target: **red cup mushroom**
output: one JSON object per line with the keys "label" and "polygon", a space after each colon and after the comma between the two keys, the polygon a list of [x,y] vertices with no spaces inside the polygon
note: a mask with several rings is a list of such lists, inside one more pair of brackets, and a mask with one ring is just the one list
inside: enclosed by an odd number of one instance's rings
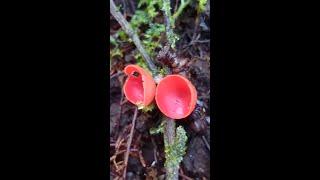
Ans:
{"label": "red cup mushroom", "polygon": [[197,98],[197,92],[195,88],[189,80],[184,77],[180,75],[168,75],[160,81],[156,89],[155,99],[158,107],[161,112],[168,117],[174,119],[181,119],[186,117],[190,115],[194,109],[196,104]]}
{"label": "red cup mushroom", "polygon": [[155,94],[156,85],[151,74],[146,70],[136,65],[129,65],[125,67],[124,72],[128,77],[124,85],[123,90],[124,88],[124,93],[129,102],[130,102],[142,108],[147,106],[153,101]]}

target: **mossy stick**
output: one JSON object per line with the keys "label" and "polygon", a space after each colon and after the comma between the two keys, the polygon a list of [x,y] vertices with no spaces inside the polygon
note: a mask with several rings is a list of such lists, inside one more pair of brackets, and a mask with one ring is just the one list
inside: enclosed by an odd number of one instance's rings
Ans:
{"label": "mossy stick", "polygon": [[[174,144],[175,136],[175,120],[170,118],[167,118],[166,124],[164,130],[164,138],[165,146],[167,147]],[[178,180],[179,170],[179,166],[180,165],[171,167],[173,166],[166,165],[166,179],[169,180]],[[166,159],[166,161],[169,161],[169,159]]]}
{"label": "mossy stick", "polygon": [[169,46],[174,47],[175,47],[175,43],[177,39],[176,35],[174,33],[172,28],[173,24],[173,22],[171,14],[171,9],[170,0],[163,0],[163,4],[162,11],[163,11],[166,30],[166,35],[168,43]]}

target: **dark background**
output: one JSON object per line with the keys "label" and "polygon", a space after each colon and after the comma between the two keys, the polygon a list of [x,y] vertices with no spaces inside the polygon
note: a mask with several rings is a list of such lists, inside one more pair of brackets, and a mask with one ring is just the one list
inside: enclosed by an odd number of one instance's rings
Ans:
{"label": "dark background", "polygon": [[[13,179],[18,176],[36,179],[58,178],[81,179],[108,179],[108,139],[107,135],[108,117],[108,51],[108,1],[92,1],[16,2],[8,6],[3,28],[6,32],[2,33],[4,46],[3,61],[9,64],[1,66],[6,72],[2,87],[6,91],[3,95],[3,124],[5,142],[2,146],[3,152],[4,173]],[[311,140],[315,137],[313,129],[317,127],[307,123],[319,120],[311,114],[310,110],[317,108],[308,101],[317,102],[310,92],[317,92],[313,86],[318,83],[312,69],[306,66],[310,59],[317,60],[310,52],[318,47],[309,41],[317,42],[311,33],[318,21],[311,20],[313,10],[300,4],[272,2],[242,1],[225,1],[217,0],[213,2],[213,29],[212,36],[214,40],[212,56],[214,63],[212,67],[213,110],[214,126],[213,131],[212,174],[215,179],[229,179],[233,177],[241,179],[260,179],[264,177],[274,178],[305,177],[315,168],[309,161],[315,161],[315,156],[311,155],[318,141]]]}

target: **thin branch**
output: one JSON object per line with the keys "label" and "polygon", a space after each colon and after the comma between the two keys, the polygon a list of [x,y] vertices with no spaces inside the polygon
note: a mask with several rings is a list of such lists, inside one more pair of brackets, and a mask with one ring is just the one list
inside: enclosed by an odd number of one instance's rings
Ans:
{"label": "thin branch", "polygon": [[170,33],[171,28],[170,19],[171,15],[171,11],[170,0],[163,0],[163,8],[165,21],[166,27],[167,39],[168,37],[168,33]]}
{"label": "thin branch", "polygon": [[152,136],[151,135],[151,140],[154,147],[153,146],[153,151],[154,159],[155,163],[158,163],[157,156],[157,146]]}
{"label": "thin branch", "polygon": [[205,137],[206,136],[201,135],[203,136],[201,136],[203,141],[205,144],[205,145],[210,152],[210,146],[208,142]]}
{"label": "thin branch", "polygon": [[154,74],[156,71],[157,70],[155,65],[143,47],[141,42],[138,36],[133,30],[130,25],[127,21],[119,11],[116,6],[113,0],[110,0],[110,12],[121,26],[122,28],[126,33],[132,40],[139,51],[145,60],[149,68]]}
{"label": "thin branch", "polygon": [[174,143],[175,131],[175,123],[174,119],[168,118],[167,117],[166,126],[165,124],[165,129],[164,133],[168,142],[169,145]]}
{"label": "thin branch", "polygon": [[178,6],[178,0],[176,0],[175,3],[174,13],[175,11],[176,13]]}
{"label": "thin branch", "polygon": [[200,19],[200,11],[198,6],[197,11],[197,15],[195,21],[194,28],[195,26],[192,38],[192,41],[195,40],[197,32],[198,32],[199,23]]}
{"label": "thin branch", "polygon": [[174,26],[174,22],[175,21],[171,22],[172,15],[171,17],[171,9],[170,0],[163,0],[163,5],[162,9],[163,11],[166,30],[167,44],[168,45],[171,47],[174,47],[175,45],[176,38],[172,28],[173,24]]}
{"label": "thin branch", "polygon": [[[168,145],[170,145],[174,143],[175,133],[175,120],[170,118],[167,118],[165,127],[164,132],[165,143],[167,140]],[[167,175],[166,179],[169,180],[178,180],[179,172],[179,166],[175,166],[177,167],[166,167],[166,171]],[[169,175],[173,177],[168,177]]]}
{"label": "thin branch", "polygon": [[126,175],[128,160],[129,156],[130,148],[132,142],[133,134],[135,126],[135,124],[138,112],[138,108],[136,106],[135,110],[134,115],[132,122],[131,130],[130,133],[129,138],[127,144],[127,150],[125,155],[124,164],[123,179],[125,179]]}

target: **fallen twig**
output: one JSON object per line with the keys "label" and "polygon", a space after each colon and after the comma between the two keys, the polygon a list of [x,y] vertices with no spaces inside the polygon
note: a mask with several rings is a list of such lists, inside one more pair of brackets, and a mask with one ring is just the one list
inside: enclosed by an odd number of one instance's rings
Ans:
{"label": "fallen twig", "polygon": [[175,3],[174,13],[175,11],[176,13],[178,6],[178,0],[176,0]]}
{"label": "fallen twig", "polygon": [[142,154],[142,152],[140,149],[139,154],[139,159],[143,167],[146,167],[146,164]]}
{"label": "fallen twig", "polygon": [[131,129],[128,141],[127,142],[127,150],[125,155],[124,164],[123,179],[125,179],[126,175],[128,161],[130,149],[131,144],[133,136],[134,129],[137,116],[138,112],[138,108],[136,106],[133,118],[132,123]]}
{"label": "fallen twig", "polygon": [[[122,88],[121,91],[121,97],[119,105],[120,105],[119,110],[119,117],[120,118],[116,119],[116,124],[115,128],[118,129],[119,129],[122,116],[122,105],[124,97],[124,93]],[[115,136],[116,137],[118,136],[118,132],[120,131],[116,131]],[[121,87],[123,87],[123,83],[119,80],[121,84]]]}
{"label": "fallen twig", "polygon": [[[170,145],[174,143],[175,133],[175,123],[174,119],[168,118],[167,118],[165,126],[164,133],[165,141],[169,142],[168,143],[168,145]],[[178,174],[179,176],[178,170],[179,172],[179,166],[175,166],[177,167],[166,167],[166,171],[167,175],[166,179],[169,180],[178,180]]]}
{"label": "fallen twig", "polygon": [[192,40],[189,44],[185,45],[182,49],[184,50],[190,46],[195,45],[197,43],[210,43],[210,40],[201,40],[195,39],[197,40]]}
{"label": "fallen twig", "polygon": [[210,152],[210,146],[208,142],[205,137],[206,136],[201,135],[203,136],[201,136],[203,141],[204,141],[205,145]]}
{"label": "fallen twig", "polygon": [[154,159],[155,163],[159,162],[157,160],[157,146],[152,136],[151,135],[151,140],[154,147],[153,150]]}
{"label": "fallen twig", "polygon": [[115,149],[118,150],[122,144],[125,139],[126,138],[123,138],[119,140],[116,144]]}

